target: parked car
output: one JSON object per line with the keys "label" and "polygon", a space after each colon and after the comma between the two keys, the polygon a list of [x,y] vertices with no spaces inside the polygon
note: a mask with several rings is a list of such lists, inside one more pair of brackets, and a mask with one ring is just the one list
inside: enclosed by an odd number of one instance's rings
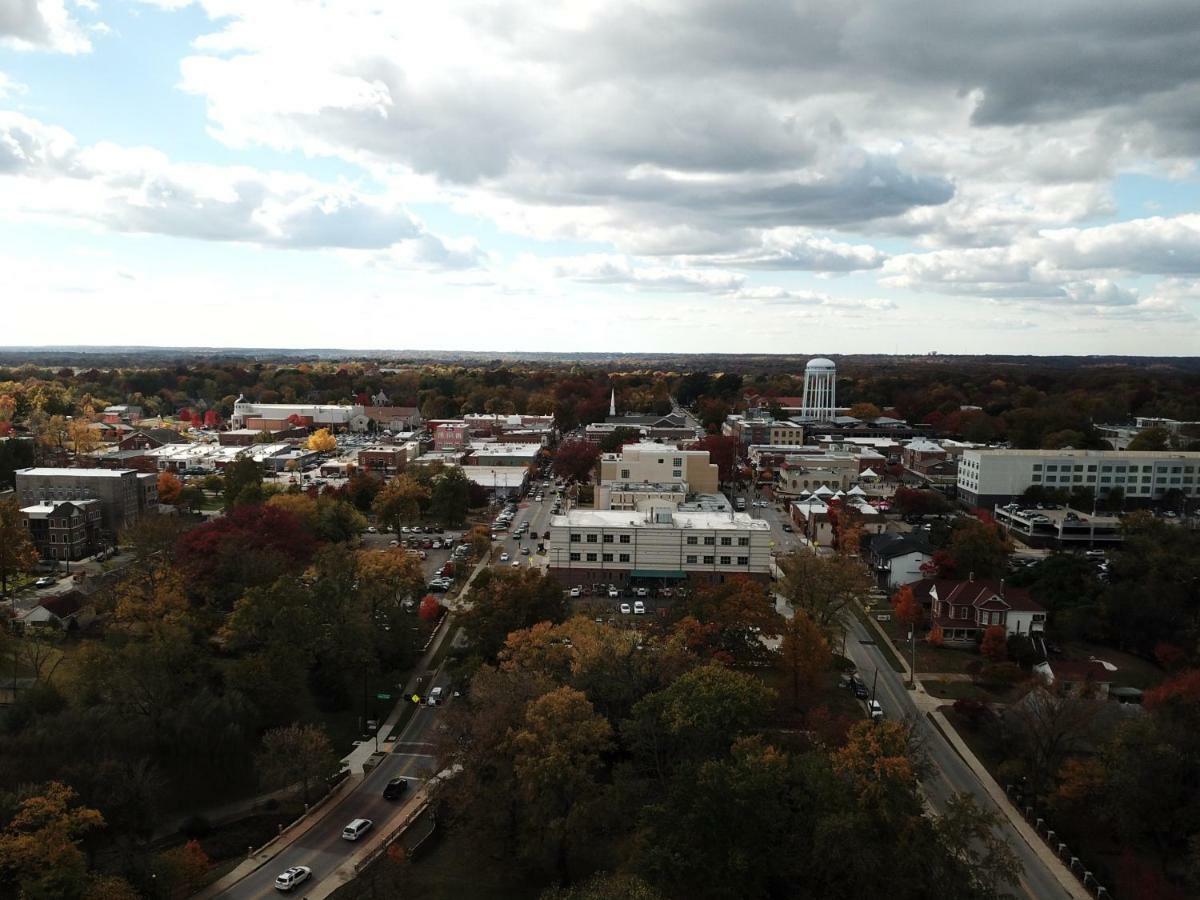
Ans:
{"label": "parked car", "polygon": [[649,593],[648,588],[644,587],[637,587],[635,590],[635,596],[642,598],[648,597]]}
{"label": "parked car", "polygon": [[633,603],[633,612],[638,615],[645,614],[646,610],[645,602],[638,600]]}
{"label": "parked car", "polygon": [[884,711],[878,700],[870,700],[867,705],[869,717],[874,721],[878,721],[884,719]]}
{"label": "parked car", "polygon": [[783,531],[788,533],[792,533],[794,529],[790,523],[782,523],[781,527]]}
{"label": "parked car", "polygon": [[308,879],[311,875],[311,868],[304,866],[292,866],[276,877],[274,885],[277,890],[286,892],[291,890]]}
{"label": "parked car", "polygon": [[432,688],[427,698],[426,703],[429,706],[437,706],[441,704],[444,698],[444,689],[440,686]]}
{"label": "parked car", "polygon": [[850,686],[856,698],[861,699],[866,699],[869,694],[863,681],[856,676],[852,676],[850,680]]}
{"label": "parked car", "polygon": [[503,562],[508,562],[510,558],[508,552],[503,552],[500,557],[500,562],[505,563]]}
{"label": "parked car", "polygon": [[343,830],[342,835],[343,840],[356,841],[373,826],[373,820],[361,818],[356,818],[349,823]]}
{"label": "parked car", "polygon": [[398,799],[408,791],[409,782],[407,778],[398,777],[390,780],[385,787],[383,793],[384,800],[394,800]]}
{"label": "parked car", "polygon": [[44,576],[37,579],[33,585],[37,588],[41,588],[53,586],[56,582],[56,578],[49,576]]}
{"label": "parked car", "polygon": [[621,614],[627,615],[631,614],[631,607],[629,603],[624,603],[624,602],[620,604],[619,609]]}
{"label": "parked car", "polygon": [[569,598],[579,598],[582,592],[580,587],[576,586],[569,589]]}
{"label": "parked car", "polygon": [[611,585],[608,589],[608,597],[614,599],[619,598],[620,594],[619,590],[615,585]]}
{"label": "parked car", "polygon": [[519,560],[514,560],[509,564],[513,568],[520,568],[521,564]]}

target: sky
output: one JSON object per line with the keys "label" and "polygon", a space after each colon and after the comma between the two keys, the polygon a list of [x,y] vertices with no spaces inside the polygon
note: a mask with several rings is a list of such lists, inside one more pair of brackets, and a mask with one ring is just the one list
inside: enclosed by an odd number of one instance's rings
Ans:
{"label": "sky", "polygon": [[565,0],[553,3],[506,0],[0,0],[0,345],[117,345],[594,352],[963,353],[1198,355],[1200,346],[1200,4],[1192,0],[1012,0],[997,5],[946,0]]}

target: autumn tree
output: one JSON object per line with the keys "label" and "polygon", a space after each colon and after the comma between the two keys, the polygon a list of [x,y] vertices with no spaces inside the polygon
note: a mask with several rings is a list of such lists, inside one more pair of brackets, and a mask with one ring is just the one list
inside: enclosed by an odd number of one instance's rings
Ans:
{"label": "autumn tree", "polygon": [[20,513],[20,506],[15,496],[7,498],[0,498],[0,594],[7,595],[9,578],[18,574],[30,571],[36,566],[39,558],[25,523]]}
{"label": "autumn tree", "polygon": [[436,597],[432,595],[426,595],[422,600],[419,609],[419,616],[422,621],[429,622],[436,621],[442,610],[442,606]]}
{"label": "autumn tree", "polygon": [[985,629],[980,646],[980,654],[993,663],[1001,663],[1007,659],[1007,634],[1004,625],[990,625]]}
{"label": "autumn tree", "polygon": [[804,611],[797,611],[792,618],[784,624],[779,665],[784,674],[788,698],[793,708],[798,706],[801,699],[818,688],[822,674],[828,670],[832,659],[830,648],[824,633]]}
{"label": "autumn tree", "polygon": [[87,863],[79,842],[89,833],[104,826],[104,819],[98,811],[82,806],[73,788],[59,782],[51,782],[32,791],[19,799],[15,813],[0,835],[0,874],[18,886],[23,898],[79,897],[85,889],[87,880]]}
{"label": "autumn tree", "polygon": [[873,403],[862,401],[851,406],[848,414],[853,417],[863,420],[873,420],[878,418],[883,415],[881,409]]}
{"label": "autumn tree", "polygon": [[764,660],[770,655],[762,641],[762,637],[773,638],[780,634],[782,618],[775,610],[773,597],[766,586],[745,576],[733,576],[722,583],[700,587],[681,601],[680,610],[700,623],[713,626],[710,632],[714,638],[713,655],[724,660],[744,664]]}
{"label": "autumn tree", "polygon": [[305,803],[309,803],[312,788],[334,774],[338,768],[339,758],[324,729],[317,725],[293,723],[294,724],[269,730],[263,737],[262,749],[257,758],[257,767],[263,783],[278,788],[301,783]]}
{"label": "autumn tree", "polygon": [[542,621],[561,622],[565,619],[568,607],[558,582],[531,568],[515,570],[483,570],[472,585],[472,606],[462,615],[460,620],[476,652],[485,660],[495,659],[510,632],[525,628]]}
{"label": "autumn tree", "polygon": [[472,527],[464,538],[476,559],[486,556],[490,551],[492,543],[490,531],[485,524]]}
{"label": "autumn tree", "polygon": [[1017,884],[1022,871],[1021,865],[1013,849],[998,831],[1004,821],[997,811],[979,806],[972,794],[963,792],[952,795],[946,803],[945,811],[933,820],[934,832],[942,850],[957,864],[956,869],[974,890],[973,896],[989,898],[1009,897],[1008,890]]}
{"label": "autumn tree", "polygon": [[604,790],[599,780],[602,758],[612,745],[612,728],[605,719],[597,714],[583,692],[562,686],[528,703],[522,725],[511,733],[504,749],[512,755],[518,793],[525,810],[521,848],[523,855],[554,870],[564,884],[571,878],[570,862],[575,851],[584,847],[594,832],[596,817],[590,808],[598,803]]}
{"label": "autumn tree", "polygon": [[741,445],[737,438],[730,436],[718,434],[710,434],[691,445],[690,449],[707,451],[709,455],[709,463],[717,465],[719,482],[726,484],[731,483],[735,477],[738,460],[741,449]]}
{"label": "autumn tree", "polygon": [[158,854],[155,867],[156,873],[160,875],[169,896],[176,897],[189,897],[204,886],[205,878],[212,862],[197,840],[191,840],[182,846],[173,848]]}
{"label": "autumn tree", "polygon": [[157,476],[157,491],[159,502],[168,505],[178,504],[183,486],[182,481],[174,474],[164,470]]}
{"label": "autumn tree", "polygon": [[322,428],[313,432],[307,439],[306,445],[309,450],[320,453],[333,453],[337,448],[337,444],[336,437],[332,434],[328,428]]}
{"label": "autumn tree", "polygon": [[894,819],[920,809],[912,787],[928,765],[920,749],[915,745],[913,729],[905,722],[890,719],[879,722],[860,721],[851,727],[846,744],[833,753],[833,770],[850,781],[856,794],[867,807]]}
{"label": "autumn tree", "polygon": [[571,440],[562,442],[556,451],[552,465],[553,472],[557,476],[585,483],[589,481],[600,457],[599,445],[584,440]]}
{"label": "autumn tree", "polygon": [[924,614],[920,602],[916,600],[913,590],[910,586],[906,585],[900,588],[892,598],[891,602],[898,621],[910,628],[915,628],[923,622]]}
{"label": "autumn tree", "polygon": [[403,524],[415,522],[420,516],[421,505],[429,500],[431,493],[410,474],[401,474],[387,482],[377,494],[372,504],[372,508],[378,519],[398,532]]}
{"label": "autumn tree", "polygon": [[825,634],[830,635],[840,627],[842,616],[848,604],[857,597],[867,594],[871,588],[871,580],[857,560],[844,557],[823,557],[806,550],[800,550],[779,559],[784,578],[778,589],[794,610],[803,611]]}
{"label": "autumn tree", "polygon": [[1028,772],[1035,795],[1040,795],[1046,787],[1048,779],[1061,768],[1066,758],[1082,749],[1093,736],[1102,702],[1092,697],[1069,692],[1034,681],[1021,698],[1009,706],[1005,714]]}
{"label": "autumn tree", "polygon": [[270,497],[265,504],[268,508],[281,509],[288,513],[309,532],[315,532],[317,523],[317,501],[306,494],[300,493],[281,493]]}

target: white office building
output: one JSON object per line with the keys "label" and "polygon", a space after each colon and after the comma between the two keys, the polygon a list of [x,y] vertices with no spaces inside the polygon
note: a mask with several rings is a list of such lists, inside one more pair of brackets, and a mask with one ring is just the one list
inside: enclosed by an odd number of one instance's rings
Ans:
{"label": "white office building", "polygon": [[991,507],[1020,496],[1032,485],[1054,490],[1091,488],[1101,497],[1119,486],[1128,499],[1135,502],[1160,499],[1171,490],[1177,490],[1186,498],[1200,497],[1200,452],[1162,451],[973,449],[963,451],[958,469],[957,486],[959,500],[969,506]]}
{"label": "white office building", "polygon": [[667,585],[685,580],[719,583],[737,574],[763,581],[770,580],[770,527],[766,521],[741,513],[678,509],[670,502],[652,501],[636,511],[575,509],[551,519],[549,551],[549,573],[566,585],[616,584]]}

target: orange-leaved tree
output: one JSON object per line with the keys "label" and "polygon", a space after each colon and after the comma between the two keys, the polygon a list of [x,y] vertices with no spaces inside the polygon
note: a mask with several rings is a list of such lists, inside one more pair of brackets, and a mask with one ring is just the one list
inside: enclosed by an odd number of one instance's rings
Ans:
{"label": "orange-leaved tree", "polygon": [[980,647],[980,653],[993,663],[1003,662],[1007,657],[1007,634],[1003,625],[991,625],[985,630]]}
{"label": "orange-leaved tree", "polygon": [[898,590],[891,600],[895,614],[900,622],[909,627],[915,627],[923,621],[923,610],[921,604],[917,600],[911,587],[906,585]]}

